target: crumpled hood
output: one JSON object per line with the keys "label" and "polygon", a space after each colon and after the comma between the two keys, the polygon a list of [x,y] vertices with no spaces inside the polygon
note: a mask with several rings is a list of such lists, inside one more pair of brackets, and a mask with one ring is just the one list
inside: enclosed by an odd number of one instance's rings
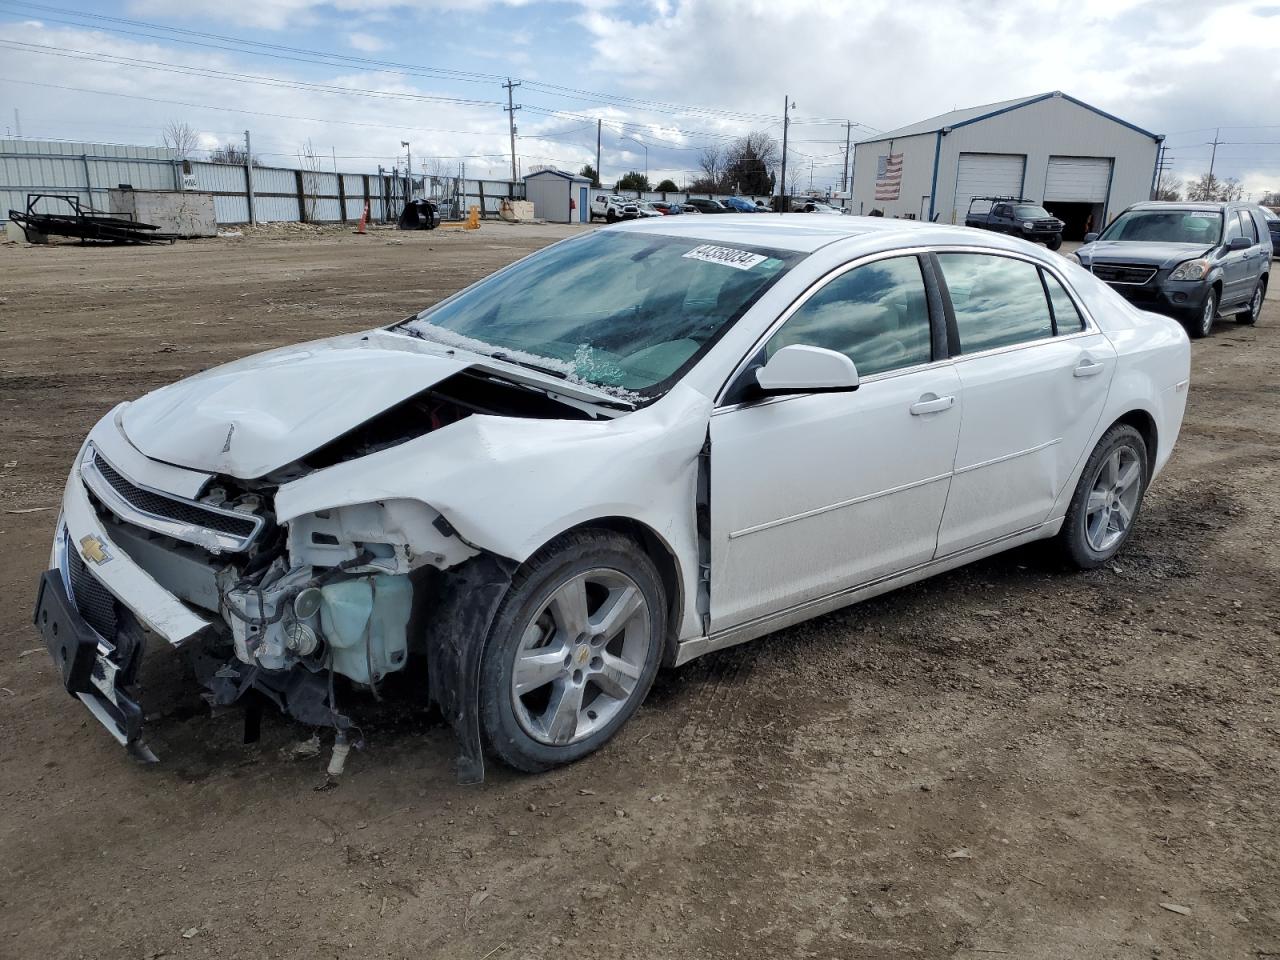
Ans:
{"label": "crumpled hood", "polygon": [[1115,241],[1095,241],[1078,249],[1076,253],[1084,266],[1094,261],[1099,262],[1141,265],[1167,269],[1187,260],[1205,256],[1215,248],[1197,243],[1170,243]]}
{"label": "crumpled hood", "polygon": [[146,456],[178,466],[245,479],[257,478],[297,460],[390,407],[472,365],[468,360],[446,356],[430,345],[385,331],[372,331],[273,350],[218,367],[154,391],[129,405],[123,412],[122,426],[131,443]]}

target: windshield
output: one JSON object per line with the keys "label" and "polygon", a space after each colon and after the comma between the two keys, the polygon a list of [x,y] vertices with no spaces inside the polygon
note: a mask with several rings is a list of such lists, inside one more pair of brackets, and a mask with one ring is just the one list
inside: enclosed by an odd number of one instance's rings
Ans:
{"label": "windshield", "polygon": [[1017,216],[1022,219],[1047,219],[1052,216],[1046,209],[1038,205],[1020,205],[1015,208]]}
{"label": "windshield", "polygon": [[802,258],[801,254],[751,246],[710,244],[702,240],[617,231],[600,231],[544,249],[407,321],[414,333],[444,344],[544,368],[567,378],[594,384],[632,401],[662,394],[781,275]]}
{"label": "windshield", "polygon": [[1221,212],[1194,210],[1135,210],[1122,213],[1101,235],[1099,239],[1113,241],[1175,243],[1193,244],[1207,246],[1217,244],[1221,238],[1222,218]]}

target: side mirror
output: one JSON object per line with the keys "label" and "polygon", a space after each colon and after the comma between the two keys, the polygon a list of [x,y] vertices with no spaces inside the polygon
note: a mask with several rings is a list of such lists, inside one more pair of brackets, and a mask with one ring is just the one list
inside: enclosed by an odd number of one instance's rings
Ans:
{"label": "side mirror", "polygon": [[1084,235],[1083,242],[1085,244],[1091,243],[1097,240],[1099,235],[1097,232],[1089,232]]}
{"label": "side mirror", "polygon": [[1238,251],[1248,249],[1254,244],[1246,237],[1233,237],[1228,243],[1227,248],[1230,251]]}
{"label": "side mirror", "polygon": [[779,349],[767,363],[756,371],[756,381],[765,394],[784,394],[857,390],[860,381],[854,362],[844,354],[828,349],[805,345],[790,345]]}

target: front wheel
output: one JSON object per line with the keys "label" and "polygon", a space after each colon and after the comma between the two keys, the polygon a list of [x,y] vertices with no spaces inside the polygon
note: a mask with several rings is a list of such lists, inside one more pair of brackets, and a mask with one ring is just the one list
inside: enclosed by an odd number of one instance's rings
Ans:
{"label": "front wheel", "polygon": [[1206,337],[1210,334],[1217,315],[1218,303],[1218,296],[1216,291],[1211,289],[1208,293],[1199,315],[1189,323],[1189,333],[1192,338],[1197,339]]}
{"label": "front wheel", "polygon": [[1141,434],[1133,427],[1126,424],[1116,424],[1102,437],[1087,461],[1069,507],[1059,538],[1060,545],[1067,559],[1081,569],[1093,569],[1109,561],[1127,542],[1140,509],[1148,476],[1148,450]]}
{"label": "front wheel", "polygon": [[618,219],[616,215],[612,210],[608,210],[605,216],[606,222],[612,224]]}
{"label": "front wheel", "polygon": [[632,715],[648,693],[660,664],[666,623],[666,600],[661,578],[651,559],[633,541],[609,530],[568,533],[532,557],[517,574],[499,610],[486,645],[481,668],[480,715],[485,740],[491,751],[513,768],[537,773],[580,759],[606,743]]}
{"label": "front wheel", "polygon": [[1266,285],[1266,278],[1260,278],[1247,310],[1237,315],[1236,319],[1239,324],[1248,325],[1255,325],[1259,319],[1265,297]]}
{"label": "front wheel", "polygon": [[1051,251],[1056,251],[1061,248],[1063,241],[1062,237],[1059,235],[1051,238],[1047,243],[1047,248]]}

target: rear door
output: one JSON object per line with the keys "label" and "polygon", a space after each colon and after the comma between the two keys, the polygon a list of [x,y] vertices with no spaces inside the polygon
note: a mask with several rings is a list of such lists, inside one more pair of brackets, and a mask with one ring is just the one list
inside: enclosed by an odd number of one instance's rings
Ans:
{"label": "rear door", "polygon": [[1086,325],[1080,309],[1055,275],[1031,260],[990,253],[938,251],[937,260],[949,299],[949,323],[964,405],[953,477],[939,534],[938,557],[1030,529],[1044,521],[1081,458],[1097,426],[1115,368],[1115,349],[1099,331]]}
{"label": "rear door", "polygon": [[[1257,275],[1254,271],[1256,245],[1246,250],[1226,251],[1222,261],[1223,273],[1223,291],[1221,301],[1222,306],[1235,306],[1247,301],[1252,294]],[[1229,245],[1234,238],[1246,237],[1245,225],[1238,210],[1228,210],[1225,215],[1224,243]]]}

